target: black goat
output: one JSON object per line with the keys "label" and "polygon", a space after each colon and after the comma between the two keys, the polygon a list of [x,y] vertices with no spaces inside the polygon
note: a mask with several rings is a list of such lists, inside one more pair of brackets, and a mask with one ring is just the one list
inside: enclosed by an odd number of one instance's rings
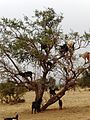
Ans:
{"label": "black goat", "polygon": [[62,100],[59,99],[59,109],[62,109]]}
{"label": "black goat", "polygon": [[16,75],[19,75],[23,77],[30,77],[32,81],[32,74],[34,74],[30,71],[26,71],[28,72],[21,72]]}
{"label": "black goat", "polygon": [[14,117],[3,118],[5,119],[3,120],[18,120],[18,114]]}
{"label": "black goat", "polygon": [[32,115],[34,110],[34,113],[39,112],[40,112],[40,107],[42,100],[42,98],[39,98],[39,99],[33,102],[32,103]]}
{"label": "black goat", "polygon": [[53,89],[49,88],[50,98],[55,95],[56,95],[55,90],[56,89]]}

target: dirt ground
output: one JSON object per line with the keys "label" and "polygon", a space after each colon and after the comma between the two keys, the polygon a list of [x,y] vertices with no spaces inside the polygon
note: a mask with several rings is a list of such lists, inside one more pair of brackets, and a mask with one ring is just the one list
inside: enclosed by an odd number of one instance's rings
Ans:
{"label": "dirt ground", "polygon": [[[84,91],[86,90],[77,89],[76,91],[71,90],[66,92],[65,96],[62,98],[63,104],[63,109],[61,110],[58,109],[58,102],[57,102],[50,106],[43,112],[35,114],[31,114],[31,104],[34,99],[34,92],[27,92],[24,97],[25,97],[26,102],[24,103],[20,103],[16,105],[12,105],[0,104],[0,120],[4,120],[5,117],[14,116],[15,116],[16,112],[19,114],[19,120],[90,120],[90,91],[88,90]],[[47,101],[49,97],[49,93],[47,91],[44,95],[43,104]]]}

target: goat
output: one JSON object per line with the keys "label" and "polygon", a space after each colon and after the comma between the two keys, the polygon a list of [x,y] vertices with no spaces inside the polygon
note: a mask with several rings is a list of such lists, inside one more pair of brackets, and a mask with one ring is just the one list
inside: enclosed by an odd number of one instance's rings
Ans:
{"label": "goat", "polygon": [[61,46],[60,47],[60,53],[62,54],[66,54],[64,53],[68,52],[68,47],[66,43]]}
{"label": "goat", "polygon": [[30,77],[32,81],[32,74],[34,74],[30,71],[26,71],[28,72],[21,72],[16,75],[19,75],[23,77]]}
{"label": "goat", "polygon": [[72,49],[74,52],[74,44],[75,44],[72,40],[68,40],[67,43],[67,45],[68,49]]}
{"label": "goat", "polygon": [[81,57],[85,60],[85,64],[87,61],[90,62],[90,52],[86,52],[84,53],[79,55],[79,57]]}
{"label": "goat", "polygon": [[46,54],[47,52],[47,48],[48,48],[47,44],[41,44],[41,53],[43,49],[44,51],[45,49]]}
{"label": "goat", "polygon": [[59,109],[62,109],[62,100],[59,99]]}
{"label": "goat", "polygon": [[68,52],[70,50],[74,51],[74,44],[75,44],[72,40],[68,40],[66,43],[61,46],[60,47],[60,52],[63,57],[64,55],[64,54]]}
{"label": "goat", "polygon": [[5,119],[3,120],[18,120],[18,114],[14,117],[3,118]]}
{"label": "goat", "polygon": [[50,98],[55,95],[56,95],[55,90],[56,89],[53,89],[49,88]]}
{"label": "goat", "polygon": [[42,100],[42,98],[40,98],[37,100],[32,102],[32,113],[33,115],[33,110],[36,115],[36,112],[40,112],[40,107]]}

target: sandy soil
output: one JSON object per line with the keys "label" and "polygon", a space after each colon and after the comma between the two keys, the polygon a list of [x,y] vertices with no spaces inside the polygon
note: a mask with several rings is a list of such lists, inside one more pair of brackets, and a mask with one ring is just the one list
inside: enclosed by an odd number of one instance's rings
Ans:
{"label": "sandy soil", "polygon": [[[43,112],[36,114],[31,114],[31,104],[34,99],[34,92],[27,92],[24,97],[25,97],[26,101],[25,103],[20,103],[16,105],[12,105],[0,104],[0,120],[2,120],[6,117],[13,116],[15,116],[16,112],[19,114],[19,120],[90,120],[90,91],[86,90],[87,91],[83,90],[79,89],[80,90],[72,91],[73,90],[66,92],[66,93],[64,97],[62,98],[63,104],[63,109],[61,110],[58,109],[58,102],[57,102],[50,106]],[[44,95],[43,105],[47,100],[48,100],[49,96],[48,92],[47,91]]]}

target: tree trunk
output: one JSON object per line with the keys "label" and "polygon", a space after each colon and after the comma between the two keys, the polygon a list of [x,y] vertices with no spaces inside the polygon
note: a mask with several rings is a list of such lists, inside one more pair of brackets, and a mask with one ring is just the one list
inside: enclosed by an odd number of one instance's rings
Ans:
{"label": "tree trunk", "polygon": [[42,79],[40,80],[42,81],[37,82],[37,84],[35,90],[36,98],[35,96],[35,101],[36,101],[43,97],[43,96],[45,89],[45,85],[46,77],[47,73],[45,72],[43,75]]}
{"label": "tree trunk", "polygon": [[45,88],[44,84],[38,83],[37,84],[35,92],[36,96],[35,100],[39,100],[38,99],[43,97],[44,90]]}

